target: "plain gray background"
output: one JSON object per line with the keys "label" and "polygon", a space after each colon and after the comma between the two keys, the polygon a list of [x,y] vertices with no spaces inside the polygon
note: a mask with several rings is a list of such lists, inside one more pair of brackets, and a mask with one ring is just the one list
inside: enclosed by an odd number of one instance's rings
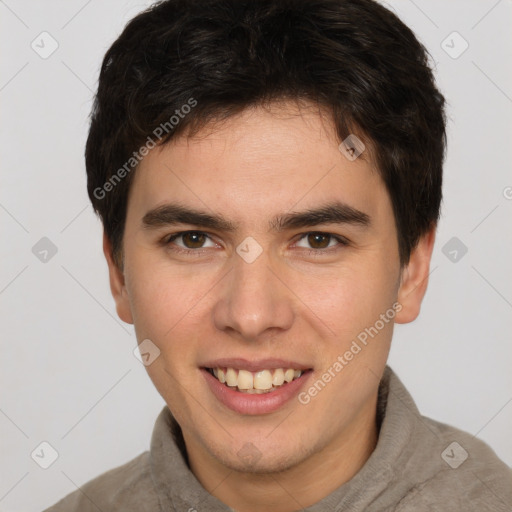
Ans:
{"label": "plain gray background", "polygon": [[[100,473],[124,463],[148,448],[153,424],[164,403],[133,353],[136,343],[132,328],[118,320],[108,286],[107,271],[101,249],[101,224],[93,214],[87,197],[83,154],[91,102],[102,57],[128,20],[151,2],[120,0],[105,2],[97,0],[50,1],[0,0],[2,59],[0,85],[2,186],[0,190],[0,219],[2,230],[0,289],[1,324],[0,441],[0,511],[40,511]],[[390,364],[412,393],[422,414],[465,430],[486,441],[507,464],[512,465],[512,347],[510,333],[512,312],[511,225],[512,195],[511,152],[512,141],[511,0],[450,1],[402,0],[388,3],[428,47],[436,64],[439,83],[449,103],[449,148],[445,171],[443,215],[434,251],[430,284],[420,318],[411,325],[396,326]],[[30,455],[35,451],[48,459],[52,450],[39,445],[46,440],[58,453],[58,459],[47,469],[42,469]],[[59,46],[50,56],[40,54],[51,50],[55,40]]]}

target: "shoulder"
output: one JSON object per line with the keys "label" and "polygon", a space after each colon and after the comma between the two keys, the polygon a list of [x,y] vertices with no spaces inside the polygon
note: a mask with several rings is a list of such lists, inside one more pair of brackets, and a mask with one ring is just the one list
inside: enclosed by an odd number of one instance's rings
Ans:
{"label": "shoulder", "polygon": [[418,481],[401,501],[395,511],[402,512],[413,510],[419,512],[435,510],[463,510],[469,512],[510,512],[512,508],[512,469],[499,459],[489,445],[468,433],[446,424],[441,423],[420,415],[421,427],[429,429],[433,435],[430,442],[417,447],[418,452],[423,452],[423,458],[431,467],[426,479]]}
{"label": "shoulder", "polygon": [[104,512],[119,511],[128,512],[135,511],[139,512],[150,511],[154,512],[159,510],[158,499],[154,490],[150,470],[150,459],[149,452],[145,452],[123,465],[112,469],[91,480],[43,512],[96,512],[100,510]]}

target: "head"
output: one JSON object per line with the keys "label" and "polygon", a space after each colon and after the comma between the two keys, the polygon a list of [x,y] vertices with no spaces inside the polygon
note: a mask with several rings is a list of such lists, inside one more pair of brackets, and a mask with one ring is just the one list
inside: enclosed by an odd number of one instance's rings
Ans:
{"label": "head", "polygon": [[[376,390],[387,359],[395,322],[411,322],[418,314],[426,286],[436,223],[439,216],[445,137],[444,100],[435,85],[425,49],[395,15],[373,1],[172,0],[155,5],[132,20],[104,56],[86,151],[89,196],[104,225],[104,248],[118,314],[125,321],[134,324],[139,343],[149,338],[161,355],[146,369],[182,428],[187,446],[229,467],[243,471],[266,472],[293,466],[321,452],[362,423],[375,409]],[[279,367],[305,372],[290,384],[290,397],[248,404],[224,396],[210,370],[252,370],[262,382]],[[249,444],[256,448],[258,457],[239,455]]]}

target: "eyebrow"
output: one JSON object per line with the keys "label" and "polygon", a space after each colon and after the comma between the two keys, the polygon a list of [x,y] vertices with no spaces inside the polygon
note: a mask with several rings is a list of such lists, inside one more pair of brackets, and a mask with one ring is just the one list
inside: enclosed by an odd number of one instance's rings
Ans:
{"label": "eyebrow", "polygon": [[[336,201],[316,208],[298,212],[291,212],[274,217],[269,223],[269,230],[279,232],[292,229],[312,227],[322,224],[351,224],[366,227],[370,225],[371,220],[369,215],[342,202]],[[212,214],[178,204],[166,203],[147,212],[142,219],[142,224],[145,229],[152,229],[179,224],[186,224],[195,226],[205,229],[227,232],[235,232],[239,226],[220,215]]]}

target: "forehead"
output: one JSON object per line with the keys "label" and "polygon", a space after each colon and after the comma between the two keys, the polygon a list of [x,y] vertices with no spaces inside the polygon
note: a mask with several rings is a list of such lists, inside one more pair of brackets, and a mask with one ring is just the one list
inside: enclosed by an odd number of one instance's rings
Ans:
{"label": "forehead", "polygon": [[[206,125],[190,138],[185,134],[173,140],[162,150],[174,148],[174,153],[180,153],[181,157],[197,160],[205,159],[212,164],[212,156],[222,162],[223,166],[238,162],[250,165],[251,169],[263,172],[268,164],[273,174],[281,169],[286,172],[286,165],[314,155],[325,160],[334,155],[339,158],[339,142],[330,113],[310,103],[300,104],[282,101],[265,106],[255,106],[247,108],[240,113],[223,120],[215,120]],[[369,150],[361,154],[358,160],[371,164]]]}
{"label": "forehead", "polygon": [[374,214],[385,206],[387,195],[379,174],[374,168],[369,150],[354,160],[349,159],[340,149],[334,126],[329,117],[314,107],[299,108],[293,103],[280,103],[269,108],[253,107],[223,121],[209,124],[192,137],[181,136],[151,151],[140,164],[134,176],[130,200],[131,206],[143,210],[172,200],[240,217],[247,211],[252,217],[259,216],[267,217],[293,207],[312,208],[318,204],[340,200],[358,209],[374,210]]}

